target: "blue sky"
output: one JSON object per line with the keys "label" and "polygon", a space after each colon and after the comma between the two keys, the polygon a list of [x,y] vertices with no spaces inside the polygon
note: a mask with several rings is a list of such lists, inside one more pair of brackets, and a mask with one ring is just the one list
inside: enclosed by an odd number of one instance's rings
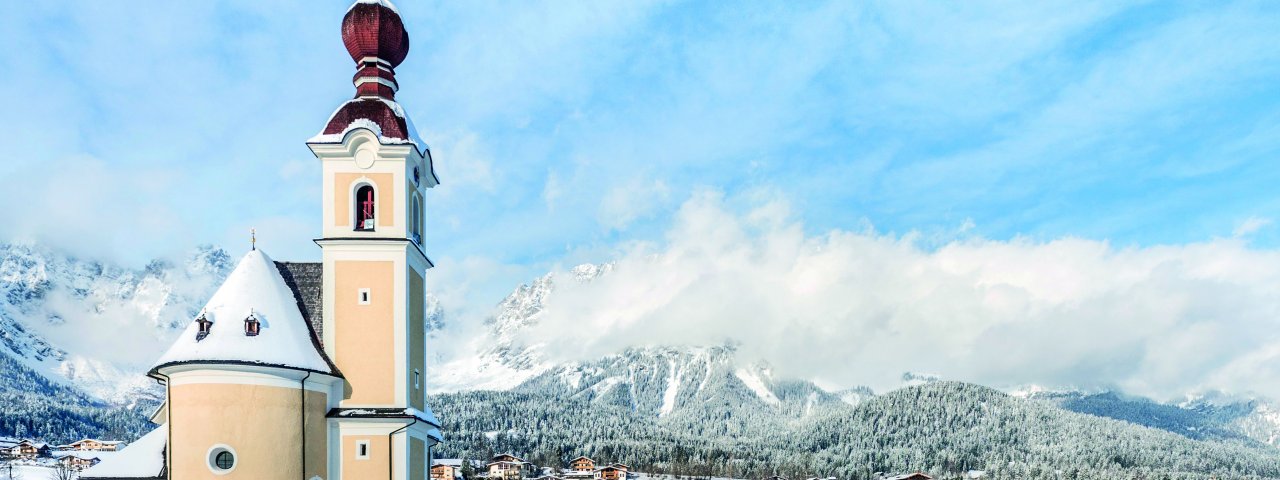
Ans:
{"label": "blue sky", "polygon": [[[552,262],[581,253],[584,261],[620,241],[658,238],[675,210],[697,189],[716,189],[744,207],[763,195],[785,197],[813,231],[866,228],[946,239],[960,233],[996,239],[1077,236],[1135,245],[1181,243],[1231,235],[1243,223],[1276,217],[1280,120],[1279,9],[1269,3],[1020,3],[808,2],[738,5],[710,2],[541,3],[537,4],[411,2],[401,5],[413,40],[411,54],[399,71],[403,102],[436,152],[444,186],[432,194],[430,240],[436,257],[483,257],[515,265]],[[245,2],[121,6],[105,2],[24,2],[11,5],[0,32],[5,44],[3,88],[15,94],[0,121],[14,143],[0,174],[64,205],[42,216],[14,208],[0,229],[9,238],[46,237],[92,255],[123,255],[134,262],[201,242],[233,245],[254,224],[277,256],[312,257],[316,217],[317,167],[302,144],[350,92],[350,66],[336,29],[347,2]],[[1279,236],[1268,226],[1253,233],[1256,245],[1274,246]]]}
{"label": "blue sky", "polygon": [[[398,73],[401,100],[435,153],[441,184],[428,197],[428,251],[438,265],[436,283],[475,284],[467,297],[492,304],[499,293],[543,271],[587,261],[607,261],[634,245],[668,243],[682,207],[710,191],[725,211],[746,217],[763,205],[781,204],[806,235],[866,231],[913,240],[927,249],[966,239],[1044,242],[1081,237],[1125,250],[1237,238],[1248,250],[1271,251],[1280,241],[1274,220],[1280,211],[1280,5],[1273,2],[475,2],[400,1],[413,46]],[[139,264],[207,242],[240,249],[255,226],[265,248],[277,258],[317,259],[319,167],[303,143],[353,91],[351,62],[337,32],[346,0],[184,2],[11,2],[0,17],[0,87],[10,95],[0,121],[9,141],[0,184],[15,207],[0,212],[0,239],[44,242],[76,253]]]}

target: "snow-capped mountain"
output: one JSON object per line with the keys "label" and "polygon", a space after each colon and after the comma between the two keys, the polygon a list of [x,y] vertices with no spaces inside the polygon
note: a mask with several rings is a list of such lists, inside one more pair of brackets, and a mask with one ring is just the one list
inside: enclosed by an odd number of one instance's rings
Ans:
{"label": "snow-capped mountain", "polygon": [[1161,402],[1104,389],[1056,389],[1033,385],[1011,389],[1008,393],[1015,397],[1044,402],[1075,412],[1115,419],[1172,432],[1189,438],[1201,440],[1233,440],[1246,439],[1280,447],[1280,405],[1271,400],[1253,396],[1229,395],[1218,392],[1196,393],[1179,402]]}
{"label": "snow-capped mountain", "polygon": [[513,391],[549,395],[623,407],[639,414],[660,418],[684,415],[700,415],[726,411],[772,413],[783,419],[804,419],[819,410],[847,407],[838,396],[828,393],[807,381],[774,379],[768,365],[759,364],[742,366],[736,361],[734,348],[730,346],[691,348],[651,347],[635,348],[591,362],[572,362],[551,368],[517,386]]}
{"label": "snow-capped mountain", "polygon": [[141,375],[178,330],[186,325],[233,264],[225,250],[201,246],[180,262],[156,260],[141,269],[129,269],[93,260],[81,259],[36,246],[7,244],[0,246],[0,352],[52,381],[75,388],[107,403],[122,403],[156,395],[155,386]]}
{"label": "snow-capped mountain", "polygon": [[[837,447],[857,439],[830,437],[828,425],[849,425],[867,435],[882,427],[876,418],[898,418],[915,407],[902,392],[926,392],[938,411],[981,411],[985,404],[958,400],[969,394],[994,395],[986,390],[956,386],[930,374],[905,373],[899,390],[879,395],[864,386],[828,392],[807,379],[779,378],[767,364],[743,360],[733,345],[689,346],[638,346],[590,360],[558,361],[530,334],[553,304],[556,285],[593,283],[612,272],[613,265],[585,265],[541,276],[512,290],[469,338],[449,337],[465,344],[450,358],[434,358],[427,378],[440,410],[458,415],[449,428],[466,449],[539,446],[535,437],[523,438],[538,427],[491,416],[489,408],[537,409],[540,418],[552,419],[591,448],[607,449],[614,440],[594,423],[575,425],[583,417],[608,419],[609,428],[631,433],[617,441],[667,442],[675,456],[695,438],[729,435],[734,445],[775,434],[787,441]],[[36,246],[0,245],[0,414],[0,433],[62,437],[129,434],[141,428],[146,411],[161,392],[141,375],[182,326],[186,325],[233,266],[231,257],[220,249],[203,246],[181,261],[155,261],[140,269],[130,269],[59,254]],[[1280,443],[1280,406],[1266,399],[1203,393],[1180,402],[1158,402],[1107,391],[1059,390],[1034,386],[1009,390],[1013,411],[1043,411],[1037,405],[1069,413],[1063,420],[1074,426],[1088,418],[1104,418],[1140,429],[1172,432],[1190,441],[1249,447]],[[427,332],[438,339],[467,320],[451,318],[434,295],[427,294]],[[781,459],[793,453],[786,445],[769,445]],[[1127,435],[1149,435],[1107,424]],[[1159,443],[1193,448],[1159,436]],[[715,442],[706,448],[731,448]],[[919,428],[907,423],[892,428]]]}

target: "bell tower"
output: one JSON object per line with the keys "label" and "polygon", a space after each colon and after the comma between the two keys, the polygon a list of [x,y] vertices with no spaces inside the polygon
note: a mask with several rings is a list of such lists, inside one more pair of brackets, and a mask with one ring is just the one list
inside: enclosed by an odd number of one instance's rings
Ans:
{"label": "bell tower", "polygon": [[433,266],[424,251],[424,192],[438,184],[430,151],[395,98],[399,86],[394,72],[408,54],[409,38],[397,8],[388,0],[356,0],[342,21],[342,40],[355,64],[355,95],[334,112],[321,132],[307,143],[321,163],[323,172],[322,235],[316,242],[323,249],[323,284],[321,344],[347,382],[338,407],[329,413],[330,469],[335,479],[423,479],[431,461],[430,448],[439,441],[438,423],[425,403],[425,271]]}

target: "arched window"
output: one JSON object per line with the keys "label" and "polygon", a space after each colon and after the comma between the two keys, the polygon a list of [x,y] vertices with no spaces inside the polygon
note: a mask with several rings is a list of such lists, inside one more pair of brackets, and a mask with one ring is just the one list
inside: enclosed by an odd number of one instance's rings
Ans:
{"label": "arched window", "polygon": [[410,236],[415,242],[421,244],[422,240],[422,215],[421,200],[415,195],[412,202],[411,219],[411,225]]}
{"label": "arched window", "polygon": [[373,231],[375,228],[375,217],[376,209],[374,188],[370,185],[363,185],[356,191],[355,202],[355,211],[356,215],[355,230],[360,231]]}

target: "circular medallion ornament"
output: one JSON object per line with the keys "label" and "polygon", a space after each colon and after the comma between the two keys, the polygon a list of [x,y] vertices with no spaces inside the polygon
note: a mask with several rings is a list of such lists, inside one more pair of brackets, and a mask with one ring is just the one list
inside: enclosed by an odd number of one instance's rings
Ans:
{"label": "circular medallion ornament", "polygon": [[356,152],[354,159],[357,166],[362,169],[367,169],[372,167],[376,160],[376,155],[371,149],[363,148]]}

